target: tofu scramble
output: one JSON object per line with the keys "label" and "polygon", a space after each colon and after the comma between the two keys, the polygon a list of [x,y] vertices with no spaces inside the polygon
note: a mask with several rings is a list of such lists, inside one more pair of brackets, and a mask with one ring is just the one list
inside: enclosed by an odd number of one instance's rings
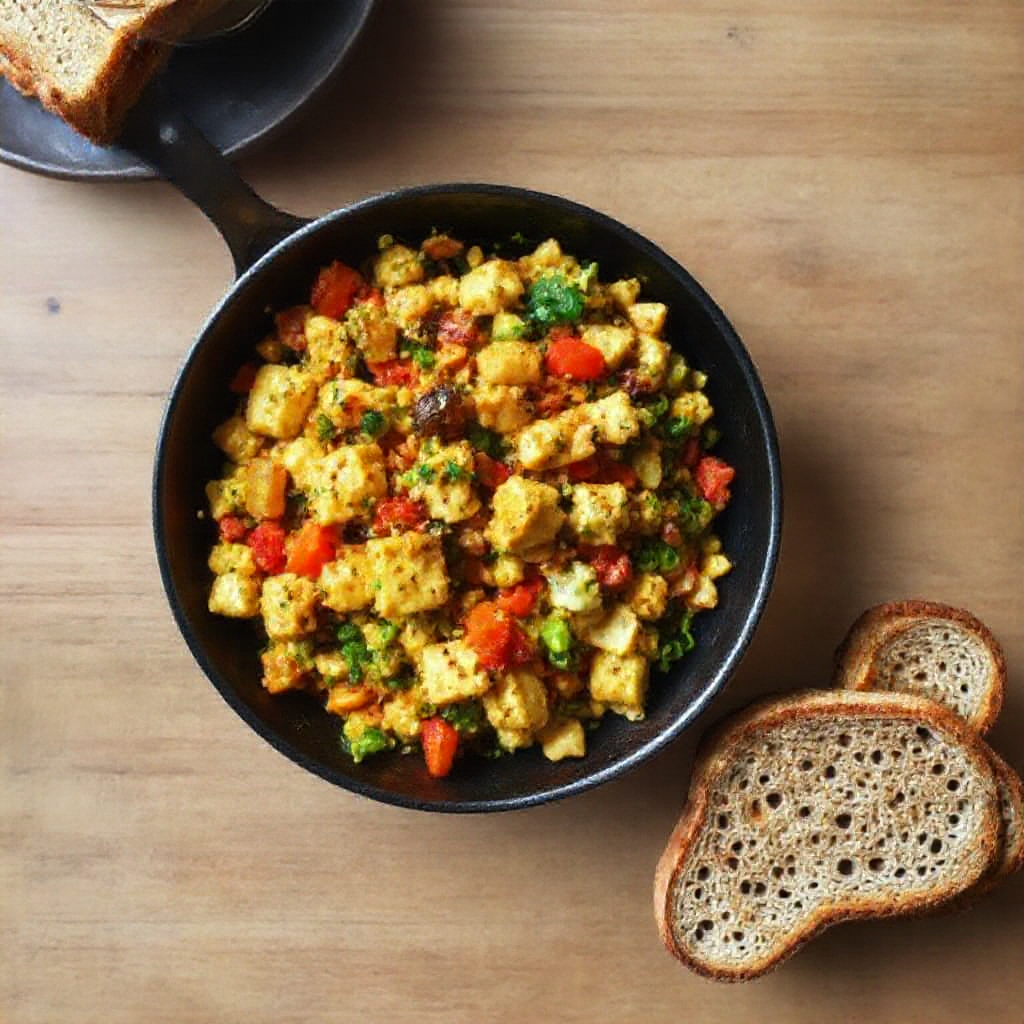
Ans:
{"label": "tofu scramble", "polygon": [[538,744],[550,760],[584,756],[587,732],[607,713],[643,718],[652,666],[665,670],[693,647],[692,616],[717,604],[716,580],[732,568],[711,526],[728,502],[733,468],[709,452],[718,440],[703,376],[662,340],[668,310],[663,303],[643,300],[635,278],[602,283],[595,263],[582,263],[550,239],[514,259],[434,232],[416,249],[383,236],[376,255],[359,271],[337,261],[319,271],[307,303],[276,313],[272,331],[230,383],[239,405],[212,435],[229,463],[205,488],[220,537],[209,555],[211,613],[259,622],[267,642],[261,654],[263,686],[272,693],[307,690],[341,719],[341,742],[356,762],[384,750],[422,751],[430,775],[445,776],[466,749],[494,755]]}

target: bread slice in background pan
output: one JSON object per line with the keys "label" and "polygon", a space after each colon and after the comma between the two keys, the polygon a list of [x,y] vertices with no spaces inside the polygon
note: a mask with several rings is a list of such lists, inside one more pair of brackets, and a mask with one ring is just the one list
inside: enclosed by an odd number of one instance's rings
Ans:
{"label": "bread slice in background pan", "polygon": [[905,694],[841,691],[804,691],[757,704],[730,719],[703,742],[697,756],[687,804],[659,862],[655,879],[655,911],[663,941],[671,953],[692,969],[719,980],[742,980],[766,973],[825,927],[843,920],[929,910],[962,894],[990,871],[1001,852],[1001,818],[996,773],[984,742],[959,717],[929,699]]}
{"label": "bread slice in background pan", "polygon": [[926,600],[883,603],[864,612],[855,622],[837,652],[833,682],[837,687],[852,690],[896,691],[920,694],[947,706],[981,733],[987,732],[998,718],[1004,695],[1007,668],[1002,650],[988,628],[968,611]]}

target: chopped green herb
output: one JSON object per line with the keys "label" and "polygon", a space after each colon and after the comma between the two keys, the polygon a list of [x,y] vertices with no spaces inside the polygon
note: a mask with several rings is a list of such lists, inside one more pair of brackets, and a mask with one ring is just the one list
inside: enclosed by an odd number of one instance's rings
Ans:
{"label": "chopped green herb", "polygon": [[530,318],[539,325],[546,328],[580,320],[584,309],[585,297],[581,289],[571,284],[562,273],[555,273],[540,278],[531,287],[527,301],[527,311]]}
{"label": "chopped green herb", "polygon": [[468,477],[469,473],[453,461],[449,460],[447,462],[442,475],[442,479],[447,482],[455,482]]}
{"label": "chopped green herb", "polygon": [[684,534],[693,535],[700,533],[711,521],[714,515],[714,509],[707,501],[698,496],[691,496],[681,499],[678,517],[678,526]]}
{"label": "chopped green herb", "polygon": [[435,478],[436,474],[434,469],[428,465],[424,464],[420,464],[415,469],[418,480],[427,483],[432,482]]}
{"label": "chopped green herb", "polygon": [[387,425],[387,421],[383,414],[375,410],[368,410],[362,416],[360,422],[360,430],[371,437],[376,437],[384,431]]}
{"label": "chopped green herb", "polygon": [[443,719],[453,726],[461,733],[474,733],[478,731],[483,723],[484,717],[483,709],[479,701],[469,699],[469,701],[454,703],[442,709],[440,715]]}
{"label": "chopped green herb", "polygon": [[391,744],[386,735],[379,729],[375,727],[367,727],[359,737],[347,744],[349,752],[354,762],[358,764],[366,757],[389,748]]}
{"label": "chopped green herb", "polygon": [[317,417],[316,422],[317,436],[320,441],[326,441],[334,437],[336,429],[331,420],[325,414],[321,413]]}
{"label": "chopped green herb", "polygon": [[389,689],[394,690],[408,690],[414,685],[415,681],[414,677],[406,675],[400,675],[384,681],[384,685]]}
{"label": "chopped green herb", "polygon": [[475,423],[471,423],[467,428],[466,436],[472,447],[496,459],[500,459],[504,453],[505,443],[500,435]]}
{"label": "chopped green herb", "polygon": [[352,622],[344,622],[338,627],[336,633],[337,639],[341,644],[352,642],[364,642],[364,637],[360,628]]}
{"label": "chopped green herb", "polygon": [[661,431],[664,438],[670,442],[677,442],[686,438],[690,432],[692,424],[688,418],[684,417],[672,417],[664,423]]}
{"label": "chopped green herb", "polygon": [[420,369],[429,370],[435,366],[436,360],[434,352],[425,346],[419,345],[413,345],[409,347],[409,352],[413,361]]}
{"label": "chopped green herb", "polygon": [[664,571],[670,571],[679,565],[680,557],[678,550],[665,542],[658,540],[647,542],[641,546],[634,556],[635,565],[641,572]]}

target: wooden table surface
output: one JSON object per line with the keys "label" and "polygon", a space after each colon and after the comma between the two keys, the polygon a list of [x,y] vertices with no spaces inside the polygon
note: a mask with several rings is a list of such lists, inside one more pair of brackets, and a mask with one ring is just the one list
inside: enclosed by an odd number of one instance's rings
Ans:
{"label": "wooden table surface", "polygon": [[[687,973],[662,950],[649,908],[653,866],[683,802],[693,736],[617,782],[571,800],[520,813],[454,818],[376,806],[303,773],[248,730],[206,682],[176,632],[156,573],[148,508],[153,447],[165,393],[194,330],[230,282],[228,253],[208,223],[168,185],[60,183],[0,166],[0,766],[0,1018],[7,1024],[370,1021],[757,1022],[1024,1021],[1024,877],[962,916],[839,926],[762,982],[722,987]],[[385,1],[331,90],[270,147],[241,161],[241,170],[270,200],[310,215],[392,186],[439,180],[495,180],[567,194],[636,226],[688,266],[728,312],[760,367],[781,431],[787,511],[780,571],[762,626],[737,676],[708,718],[773,688],[825,685],[831,650],[860,609],[881,600],[917,595],[967,606],[988,622],[1007,650],[1012,680],[994,742],[1019,770],[1024,766],[1024,416],[1024,8],[1015,0],[672,0]]]}

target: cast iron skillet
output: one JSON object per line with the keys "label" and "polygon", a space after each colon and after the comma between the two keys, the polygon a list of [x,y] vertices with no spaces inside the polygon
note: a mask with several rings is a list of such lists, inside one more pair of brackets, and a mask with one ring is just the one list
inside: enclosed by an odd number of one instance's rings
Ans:
{"label": "cast iron skillet", "polygon": [[[752,635],[768,595],[777,558],[781,524],[781,480],[776,436],[769,407],[753,364],[732,327],[710,297],[686,271],[652,243],[611,218],[563,198],[503,185],[449,184],[412,187],[375,196],[307,222],[278,210],[259,199],[181,115],[152,92],[130,121],[123,140],[201,207],[222,233],[234,257],[239,277],[199,332],[172,386],[159,436],[153,486],[153,516],[158,561],[171,608],[194,657],[223,697],[255,731],[297,764],[346,789],[388,803],[424,810],[462,812],[521,808],[578,793],[623,773],[666,746],[702,712],[736,667]],[[211,429],[233,410],[227,382],[271,324],[268,311],[305,301],[318,267],[336,258],[358,265],[385,233],[417,241],[436,227],[470,242],[506,240],[516,231],[536,240],[556,236],[568,252],[599,261],[603,279],[639,275],[649,296],[669,304],[669,339],[709,376],[708,392],[723,436],[717,451],[737,469],[733,501],[720,521],[720,532],[735,569],[721,583],[720,608],[696,618],[696,648],[664,677],[653,679],[646,720],[631,724],[610,713],[589,737],[586,758],[550,763],[535,747],[499,761],[468,758],[445,780],[430,779],[419,757],[387,753],[354,765],[339,745],[340,722],[303,693],[271,696],[261,688],[256,639],[250,624],[211,615],[206,607],[210,576],[205,563],[216,529],[196,513],[205,507],[204,482],[219,475],[223,459],[210,440]]]}

